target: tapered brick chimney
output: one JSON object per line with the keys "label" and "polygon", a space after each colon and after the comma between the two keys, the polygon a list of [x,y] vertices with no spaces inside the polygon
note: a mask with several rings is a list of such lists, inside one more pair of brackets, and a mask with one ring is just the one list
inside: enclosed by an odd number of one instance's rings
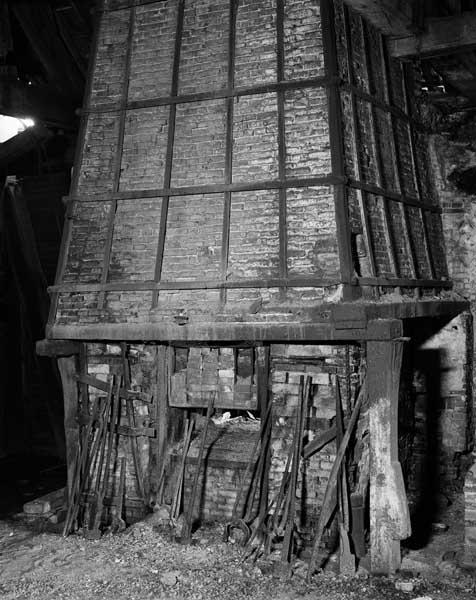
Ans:
{"label": "tapered brick chimney", "polygon": [[140,2],[109,0],[103,6],[86,97],[63,246],[53,298],[49,336],[61,338],[171,339],[300,338],[312,336],[312,324],[329,316],[315,313],[316,306],[364,297],[374,300],[396,293],[412,299],[417,291],[431,296],[449,285],[442,242],[440,211],[431,186],[424,133],[420,125],[410,74],[402,64],[387,57],[381,35],[338,2],[307,0],[168,0]]}

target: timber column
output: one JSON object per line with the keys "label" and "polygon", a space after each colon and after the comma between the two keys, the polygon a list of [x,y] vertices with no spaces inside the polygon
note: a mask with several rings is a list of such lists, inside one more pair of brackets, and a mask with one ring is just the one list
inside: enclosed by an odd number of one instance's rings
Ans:
{"label": "timber column", "polygon": [[367,343],[367,372],[369,408],[370,452],[370,546],[371,572],[375,574],[390,574],[399,569],[401,563],[400,540],[407,538],[411,532],[410,520],[407,500],[401,468],[398,458],[398,416],[399,386],[404,342],[401,338],[385,341],[372,341]]}

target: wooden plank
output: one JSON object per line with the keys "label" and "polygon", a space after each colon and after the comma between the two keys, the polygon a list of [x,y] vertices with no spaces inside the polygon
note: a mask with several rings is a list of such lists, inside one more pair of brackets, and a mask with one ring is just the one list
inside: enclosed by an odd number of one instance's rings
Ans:
{"label": "wooden plank", "polygon": [[[179,80],[179,70],[184,18],[184,0],[179,0],[177,12],[177,19],[175,37],[174,55],[172,77],[171,92],[173,96],[177,95]],[[169,201],[169,196],[165,195],[162,200],[158,243],[154,274],[154,281],[159,282],[161,278],[166,235]],[[171,104],[169,110],[167,141],[165,162],[164,185],[166,188],[170,188],[171,181],[174,143],[176,120],[176,104]],[[156,308],[158,303],[158,291],[154,291],[152,298],[152,308]]]}
{"label": "wooden plank", "polygon": [[335,426],[332,426],[330,429],[324,432],[318,437],[309,442],[303,449],[302,455],[305,460],[309,458],[325,446],[336,438],[337,431]]}
{"label": "wooden plank", "polygon": [[414,33],[412,2],[408,0],[346,0],[347,4],[366,19],[373,25],[387,35],[406,35]]}
{"label": "wooden plank", "polygon": [[[370,264],[370,270],[373,277],[377,276],[377,272],[372,242],[370,222],[366,205],[366,195],[363,189],[357,189],[358,198],[362,221],[362,227]],[[352,124],[353,135],[352,138],[352,147],[357,179],[363,181],[362,169],[359,152],[360,143],[359,126],[357,115],[356,94],[352,91],[350,92],[351,100]],[[346,58],[350,82],[353,86],[355,85],[353,73],[353,58],[349,15],[347,6],[344,3],[343,8],[344,28],[346,39]]]}
{"label": "wooden plank", "polygon": [[425,19],[424,24],[424,31],[416,35],[411,35],[390,40],[388,41],[390,54],[394,57],[402,59],[409,59],[415,57],[421,57],[428,58],[433,56],[446,55],[467,51],[476,47],[476,11],[468,11],[459,15],[437,18]]}
{"label": "wooden plank", "polygon": [[[335,185],[334,192],[335,213],[339,254],[341,279],[344,285],[343,294],[345,300],[354,293],[351,289],[354,273],[352,255],[347,192],[344,185]],[[337,84],[327,87],[328,95],[328,110],[332,173],[337,176],[345,177],[343,133],[343,127],[340,103],[340,96]],[[332,0],[321,0],[321,12],[324,48],[324,59],[326,74],[333,78],[338,77],[339,73],[337,61],[337,49],[336,45],[334,9]]]}
{"label": "wooden plank", "polygon": [[36,342],[36,354],[40,356],[56,357],[65,356],[79,355],[81,343],[69,340],[52,340],[44,339]]}
{"label": "wooden plank", "polygon": [[399,387],[403,348],[403,342],[367,342],[367,368],[369,408],[370,458],[370,548],[371,570],[372,574],[392,574],[400,568],[401,559],[400,552],[400,540],[408,537],[411,533],[410,518],[401,467],[398,461],[398,411]]}
{"label": "wooden plank", "polygon": [[[93,387],[106,393],[109,393],[109,384],[93,376],[82,373],[74,376],[75,381]],[[151,403],[151,395],[144,392],[135,391],[124,388],[119,388],[119,397],[126,400],[129,399],[136,399],[147,403]]]}
{"label": "wooden plank", "polygon": [[[125,107],[127,103],[130,77],[133,37],[135,25],[136,10],[135,2],[129,10],[129,24],[126,55],[125,62],[125,70],[123,76],[123,85],[121,91],[121,111],[119,115],[119,128],[115,153],[114,158],[113,191],[117,193],[120,187],[121,166],[122,162],[126,115]],[[111,203],[108,217],[107,234],[105,242],[101,276],[101,283],[105,284],[108,278],[113,238],[115,219],[117,211],[117,201],[115,198]],[[98,309],[103,309],[105,298],[105,293],[101,291],[98,296],[98,301],[97,305]]]}

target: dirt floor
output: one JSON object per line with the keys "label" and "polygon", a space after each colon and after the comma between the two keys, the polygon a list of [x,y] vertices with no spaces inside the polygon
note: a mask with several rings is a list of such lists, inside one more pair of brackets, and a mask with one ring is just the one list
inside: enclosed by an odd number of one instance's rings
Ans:
{"label": "dirt floor", "polygon": [[196,531],[191,545],[185,546],[174,541],[166,528],[158,524],[153,516],[116,535],[107,535],[95,542],[76,535],[63,539],[60,534],[44,530],[53,526],[42,523],[27,523],[20,518],[0,521],[0,598],[7,600],[51,599],[62,600],[102,599],[106,600],[179,599],[270,599],[289,600],[298,598],[310,600],[357,599],[388,600],[474,600],[476,596],[476,574],[458,567],[459,553],[450,549],[460,547],[461,532],[455,527],[436,533],[426,551],[412,550],[405,554],[401,573],[392,578],[372,577],[361,567],[357,577],[343,578],[336,575],[337,561],[330,560],[325,570],[317,573],[310,584],[306,583],[306,562],[296,561],[291,578],[279,560],[279,553],[272,553],[270,559],[260,559],[255,563],[242,562],[242,549],[238,546],[221,542],[223,526],[209,525]]}

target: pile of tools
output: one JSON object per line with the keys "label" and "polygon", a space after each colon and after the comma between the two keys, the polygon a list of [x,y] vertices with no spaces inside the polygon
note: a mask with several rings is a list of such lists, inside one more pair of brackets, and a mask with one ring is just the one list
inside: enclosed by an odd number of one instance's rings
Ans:
{"label": "pile of tools", "polygon": [[[298,532],[296,504],[296,492],[300,469],[306,415],[312,382],[311,378],[302,376],[300,380],[293,436],[279,488],[270,501],[266,495],[266,505],[262,502],[258,516],[249,526],[250,534],[244,541],[245,552],[244,560],[251,558],[255,559],[264,553],[265,557],[271,552],[273,545],[281,544],[281,561],[286,564],[290,564]],[[271,433],[271,426],[266,424],[266,416],[264,428],[267,432],[260,456],[266,455]],[[266,484],[268,477],[268,470],[266,470]]]}
{"label": "pile of tools", "polygon": [[[69,490],[68,509],[63,530],[63,537],[80,528],[85,536],[91,539],[98,539],[103,534],[104,514],[104,501],[107,490],[111,488],[114,500],[109,511],[109,523],[106,531],[114,533],[125,529],[125,523],[122,517],[126,478],[126,459],[119,456],[119,444],[121,416],[121,378],[110,380],[106,397],[96,397],[92,404],[91,414],[83,416],[83,424],[79,448],[76,457],[71,485]],[[114,476],[115,470],[119,470],[119,478]]]}
{"label": "pile of tools", "polygon": [[[336,402],[336,415],[335,424],[317,438],[303,446],[312,381],[311,377],[301,376],[299,386],[299,400],[296,410],[293,436],[279,488],[272,498],[268,501],[269,442],[271,437],[271,403],[262,421],[261,434],[252,452],[245,476],[235,502],[232,519],[225,528],[224,541],[230,540],[234,530],[239,531],[241,543],[244,547],[244,560],[251,559],[255,560],[262,555],[268,555],[274,547],[280,548],[281,560],[284,568],[290,568],[295,556],[300,533],[296,503],[299,475],[304,461],[335,439],[337,443],[337,453],[329,478],[314,537],[309,565],[309,578],[315,570],[318,550],[324,531],[337,511],[340,569],[343,574],[355,573],[355,558],[363,550],[356,547],[355,526],[354,502],[349,490],[346,456],[366,392],[365,380],[362,385],[346,424],[346,429],[338,379],[335,384]],[[256,489],[261,484],[261,495],[257,513],[254,499]],[[248,484],[246,507],[240,514],[238,509]],[[249,484],[247,478],[254,464],[254,470]]]}

